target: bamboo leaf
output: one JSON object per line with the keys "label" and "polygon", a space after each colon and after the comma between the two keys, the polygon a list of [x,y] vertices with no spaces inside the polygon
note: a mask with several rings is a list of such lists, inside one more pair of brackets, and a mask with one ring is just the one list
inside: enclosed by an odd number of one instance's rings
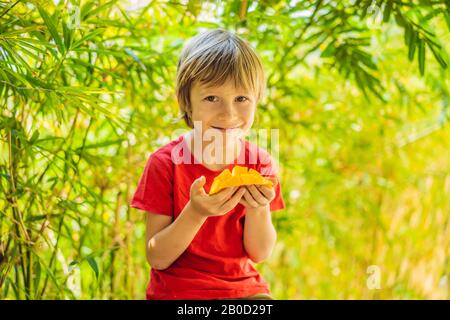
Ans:
{"label": "bamboo leaf", "polygon": [[390,17],[393,5],[393,1],[388,0],[386,4],[385,3],[385,8],[383,14],[383,22],[388,22]]}
{"label": "bamboo leaf", "polygon": [[57,45],[60,52],[60,53],[64,53],[65,50],[63,42],[58,32],[56,27],[56,23],[53,20],[44,9],[39,5],[37,5],[39,12],[53,39]]}
{"label": "bamboo leaf", "polygon": [[89,145],[87,145],[77,148],[76,150],[88,149],[92,149],[101,148],[113,145],[116,145],[121,143],[127,139],[123,138],[121,139],[111,140]]}
{"label": "bamboo leaf", "polygon": [[447,27],[450,32],[450,9],[448,6],[443,12],[444,16],[447,26]]}
{"label": "bamboo leaf", "polygon": [[72,36],[73,34],[73,29],[68,28],[67,24],[64,21],[62,22],[63,30],[64,44],[67,51],[70,51],[73,38]]}
{"label": "bamboo leaf", "polygon": [[93,9],[92,8],[98,3],[95,3],[94,1],[93,6],[89,4],[89,10],[87,10],[87,8],[82,9],[82,19],[86,20],[90,17],[95,15],[103,11],[106,11],[106,9],[110,8],[119,0],[112,0],[100,5],[99,5]]}
{"label": "bamboo leaf", "polygon": [[412,33],[412,28],[409,24],[405,26],[404,31],[405,29],[404,33],[404,37],[405,43],[408,47],[411,41]]}
{"label": "bamboo leaf", "polygon": [[414,59],[415,51],[417,45],[418,39],[417,33],[413,30],[411,30],[411,34],[410,41],[408,45],[408,58],[411,62]]}
{"label": "bamboo leaf", "polygon": [[41,268],[40,261],[36,259],[33,265],[33,275],[34,279],[33,284],[35,291],[34,295],[37,296],[40,288],[39,286],[41,277]]}
{"label": "bamboo leaf", "polygon": [[39,137],[39,132],[37,128],[33,133],[29,141],[29,144],[33,145],[37,140]]}
{"label": "bamboo leaf", "polygon": [[94,257],[90,256],[86,258],[86,259],[89,265],[94,272],[97,279],[98,279],[99,273],[99,269],[96,261]]}
{"label": "bamboo leaf", "polygon": [[335,51],[334,42],[335,42],[334,40],[330,42],[322,52],[321,55],[322,58],[327,58],[333,56],[333,55]]}
{"label": "bamboo leaf", "polygon": [[[72,50],[76,49],[82,45],[83,44],[93,39],[103,33],[106,30],[103,28],[97,28],[97,29],[91,32],[85,36],[78,40],[74,42],[72,46]],[[89,51],[94,52],[97,50],[92,49],[88,49],[85,51]]]}
{"label": "bamboo leaf", "polygon": [[80,14],[80,19],[84,21],[88,16],[94,6],[95,6],[96,2],[91,0],[84,3],[85,4],[81,7]]}
{"label": "bamboo leaf", "polygon": [[15,30],[3,31],[5,32],[0,33],[0,39],[3,38],[21,35],[25,33],[29,33],[32,31],[42,31],[43,29],[43,27],[38,25],[32,25],[34,26],[25,27]]}
{"label": "bamboo leaf", "polygon": [[425,71],[425,43],[423,39],[418,39],[418,56],[419,70],[421,75],[423,76]]}
{"label": "bamboo leaf", "polygon": [[426,37],[425,41],[427,42],[428,46],[433,54],[435,58],[441,66],[442,68],[446,69],[448,65],[447,64],[447,63],[441,55],[439,51],[440,49],[441,48],[436,48],[434,44],[426,40],[428,39]]}

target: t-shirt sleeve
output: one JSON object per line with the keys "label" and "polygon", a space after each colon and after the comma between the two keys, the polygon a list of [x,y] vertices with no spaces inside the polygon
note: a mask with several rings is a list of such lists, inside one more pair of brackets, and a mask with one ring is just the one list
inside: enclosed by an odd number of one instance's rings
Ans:
{"label": "t-shirt sleeve", "polygon": [[279,178],[279,172],[278,167],[272,157],[268,153],[263,151],[259,155],[259,163],[258,170],[262,176],[271,177],[275,177],[278,182],[275,186],[275,198],[271,201],[270,206],[270,210],[273,211],[284,209],[286,207],[284,199],[282,193],[281,184]]}
{"label": "t-shirt sleeve", "polygon": [[152,213],[165,215],[169,216],[173,216],[173,172],[170,161],[170,157],[168,160],[154,152],[148,159],[143,172],[140,178],[136,189],[130,204],[131,207],[147,211]]}

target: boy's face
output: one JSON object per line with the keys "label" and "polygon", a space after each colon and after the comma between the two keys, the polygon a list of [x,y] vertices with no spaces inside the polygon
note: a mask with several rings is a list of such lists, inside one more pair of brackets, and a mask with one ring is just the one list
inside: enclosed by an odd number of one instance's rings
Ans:
{"label": "boy's face", "polygon": [[233,81],[228,81],[222,85],[217,87],[209,87],[201,82],[196,81],[191,88],[191,93],[190,97],[192,108],[192,122],[201,121],[203,134],[208,130],[215,130],[223,134],[224,140],[227,133],[233,135],[246,133],[250,129],[253,123],[256,106],[256,98],[254,93],[246,91],[240,88],[235,88]]}

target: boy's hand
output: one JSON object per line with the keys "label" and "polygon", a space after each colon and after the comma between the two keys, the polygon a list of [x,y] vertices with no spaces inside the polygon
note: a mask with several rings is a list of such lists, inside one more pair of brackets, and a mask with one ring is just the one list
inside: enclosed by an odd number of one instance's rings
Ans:
{"label": "boy's hand", "polygon": [[203,187],[205,185],[206,179],[203,175],[192,183],[190,190],[190,205],[194,211],[203,217],[214,216],[220,216],[225,214],[234,208],[239,202],[245,192],[245,187],[228,187],[212,195],[208,195],[205,191]]}
{"label": "boy's hand", "polygon": [[243,205],[248,209],[252,209],[262,207],[269,205],[271,201],[275,198],[275,187],[278,182],[275,177],[264,177],[267,179],[272,181],[273,185],[272,187],[261,185],[251,185],[245,186],[246,191],[243,196],[239,202]]}

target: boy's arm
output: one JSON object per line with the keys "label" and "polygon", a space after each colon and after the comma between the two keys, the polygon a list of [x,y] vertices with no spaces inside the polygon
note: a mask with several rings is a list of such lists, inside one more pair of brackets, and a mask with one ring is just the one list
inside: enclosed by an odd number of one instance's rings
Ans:
{"label": "boy's arm", "polygon": [[276,232],[271,219],[270,203],[268,205],[255,208],[246,207],[246,211],[244,227],[244,246],[250,259],[256,263],[262,262],[270,256],[276,240]]}
{"label": "boy's arm", "polygon": [[205,177],[203,176],[193,182],[190,189],[190,199],[178,217],[172,223],[172,218],[167,216],[161,217],[152,213],[148,214],[146,244],[146,252],[147,260],[152,267],[160,270],[168,268],[187,248],[192,241],[202,225],[209,216],[220,216],[225,214],[235,207],[239,202],[245,191],[243,188],[231,187],[226,188],[211,196],[206,193],[203,187],[206,181]]}
{"label": "boy's arm", "polygon": [[168,268],[187,248],[206,219],[206,218],[194,213],[190,204],[188,203],[175,221],[172,222],[172,217],[150,213],[147,214],[146,251],[147,260],[151,267],[155,269],[162,270]]}

